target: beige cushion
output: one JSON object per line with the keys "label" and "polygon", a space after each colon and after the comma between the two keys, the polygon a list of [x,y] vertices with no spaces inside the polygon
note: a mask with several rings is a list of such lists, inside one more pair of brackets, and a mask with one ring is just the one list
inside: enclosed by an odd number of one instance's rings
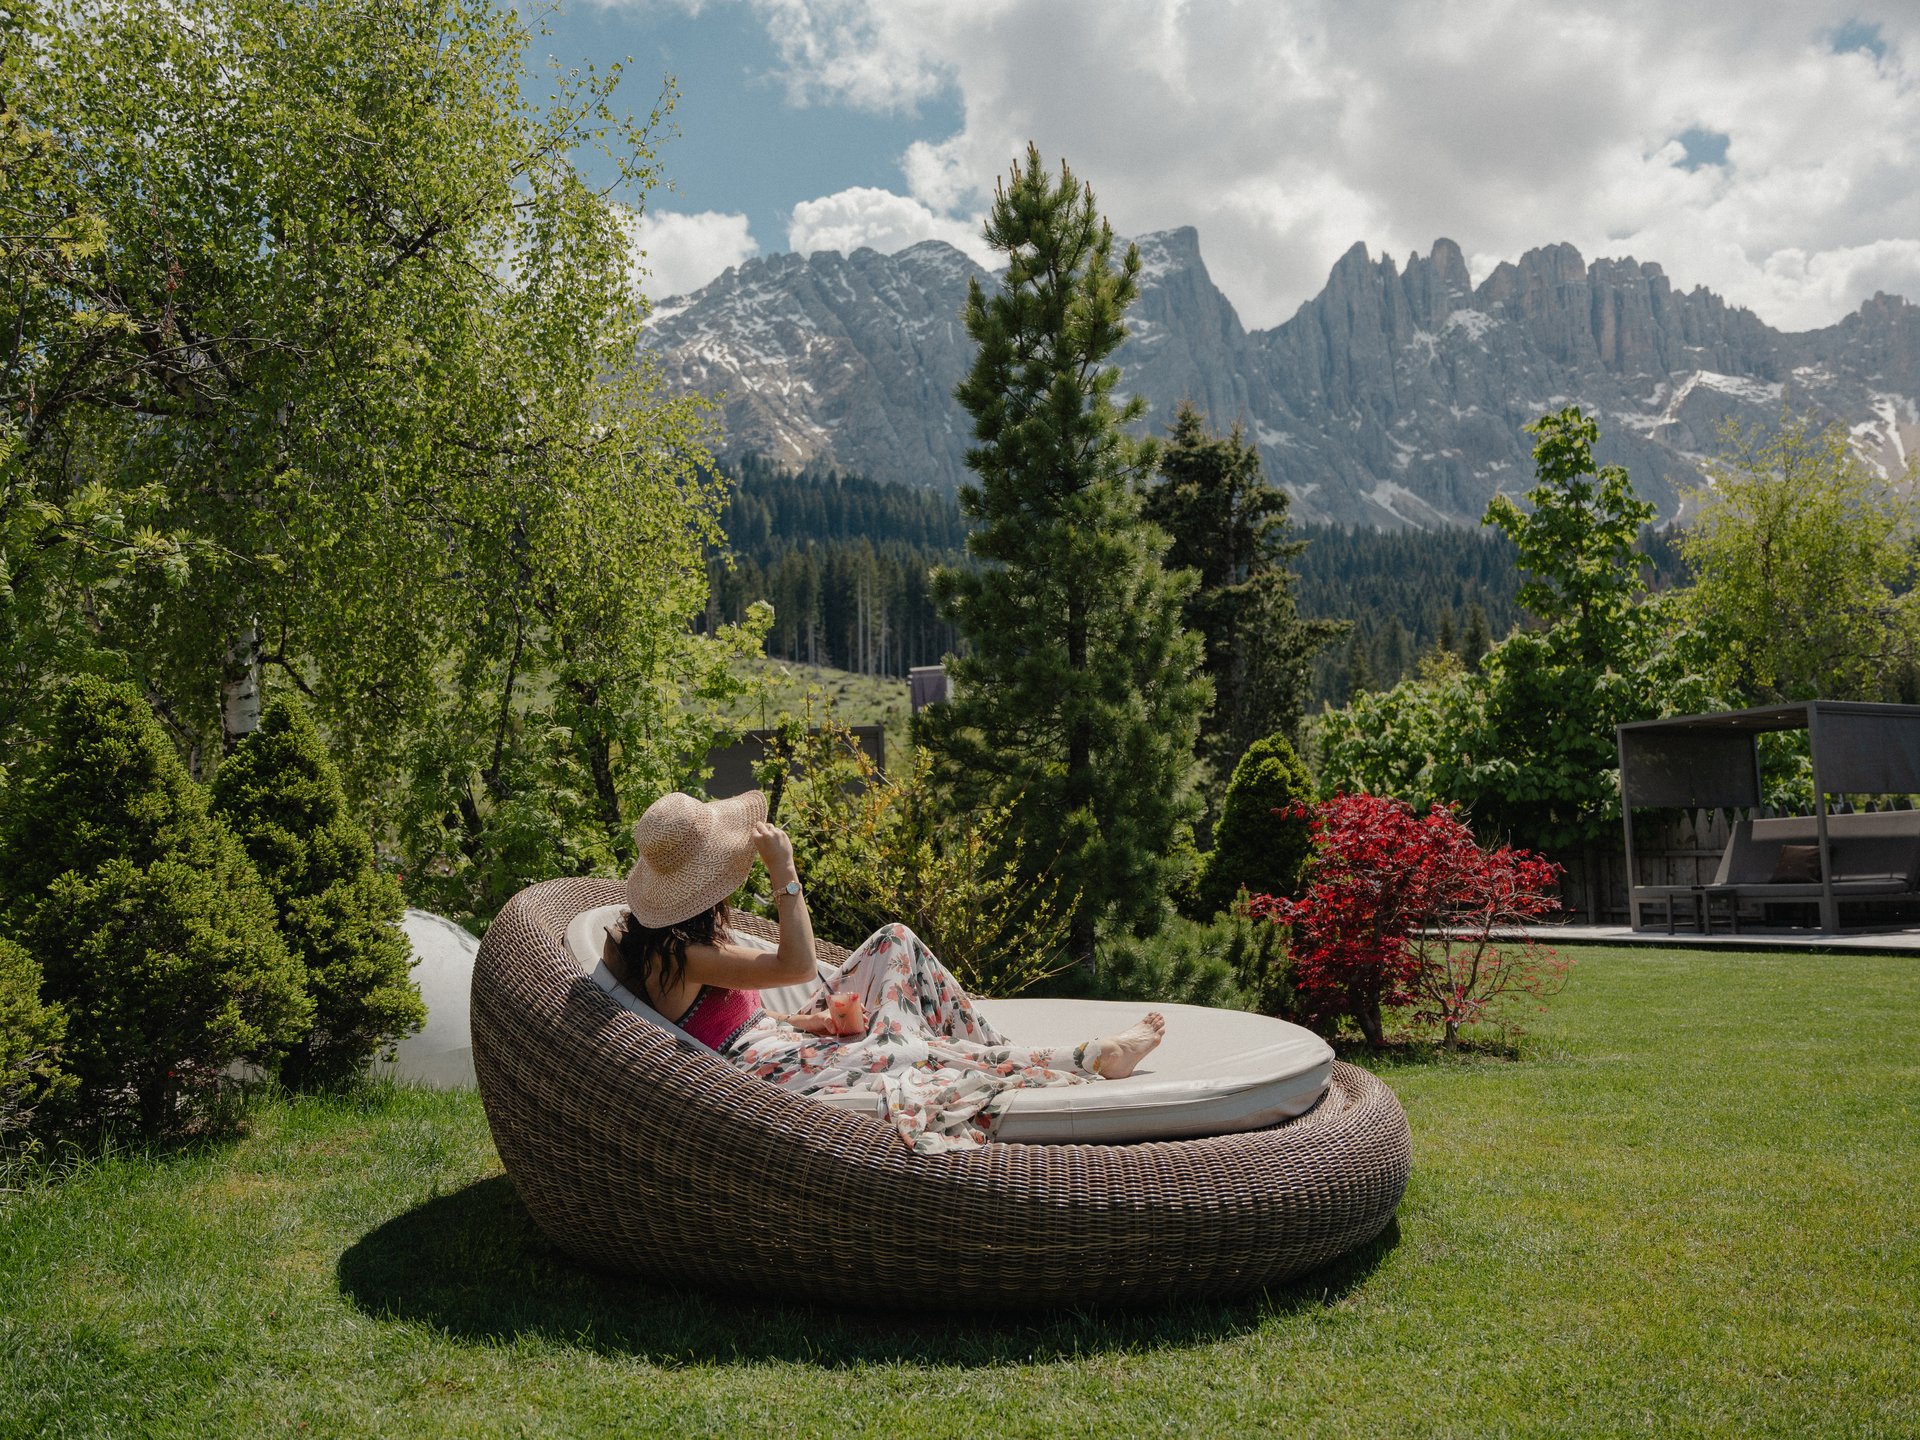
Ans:
{"label": "beige cushion", "polygon": [[1017,1091],[1010,1097],[994,1132],[997,1139],[1012,1142],[1109,1142],[1183,1138],[1239,1132],[1269,1126],[1304,1113],[1316,1105],[1329,1084],[1334,1054],[1325,1041],[1309,1030],[1271,1017],[1190,1005],[1076,1000],[1016,999],[978,1002],[987,1019],[1008,1038],[1024,1045],[1068,1045],[1130,1027],[1150,1007],[1166,1016],[1166,1037],[1132,1077],[1088,1085]]}
{"label": "beige cushion", "polygon": [[[1044,999],[978,1001],[986,1018],[1014,1044],[1064,1048],[1129,1027],[1150,1007],[1167,1017],[1167,1037],[1134,1075],[1123,1080],[1013,1092],[995,1128],[996,1139],[1019,1143],[1118,1142],[1185,1138],[1238,1132],[1272,1125],[1312,1109],[1328,1086],[1334,1055],[1327,1043],[1309,1030],[1270,1017],[1189,1005]],[[618,983],[600,960],[605,934],[625,908],[617,904],[582,913],[569,926],[565,943],[575,963],[618,1003],[678,1036],[687,1045],[709,1050]],[[811,1097],[833,1107],[881,1116],[883,1101],[875,1094]],[[805,985],[761,992],[770,1009],[800,1010],[815,987]],[[746,943],[761,947],[767,943],[743,936]],[[837,973],[823,966],[823,978]]]}

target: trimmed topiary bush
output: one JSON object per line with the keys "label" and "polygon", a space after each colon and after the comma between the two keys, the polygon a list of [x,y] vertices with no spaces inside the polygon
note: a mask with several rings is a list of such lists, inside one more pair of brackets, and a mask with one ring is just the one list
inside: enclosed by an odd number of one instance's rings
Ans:
{"label": "trimmed topiary bush", "polygon": [[308,991],[314,1005],[313,1028],[286,1058],[282,1076],[293,1085],[325,1085],[354,1076],[382,1049],[423,1025],[426,1009],[410,976],[411,949],[398,924],[404,904],[397,881],[377,870],[370,835],[350,812],[338,773],[313,723],[295,700],[282,699],[267,710],[258,729],[239,744],[213,781],[214,808],[239,837],[273,900],[284,940],[305,966]]}
{"label": "trimmed topiary bush", "polygon": [[237,839],[213,814],[137,690],[88,677],[69,683],[57,699],[46,741],[25,762],[0,827],[0,917],[42,968],[44,998],[65,1010],[68,1028],[61,1063],[76,1078],[75,1118],[89,1124],[131,1122],[149,1136],[187,1128],[206,1111],[226,1070],[237,1060],[272,1067],[306,1032],[312,1015],[301,966],[282,943],[268,894]]}
{"label": "trimmed topiary bush", "polygon": [[1311,824],[1303,808],[1314,801],[1312,780],[1287,739],[1278,733],[1255,742],[1240,759],[1228,785],[1212,851],[1203,860],[1194,894],[1193,918],[1206,919],[1230,908],[1239,892],[1296,897],[1312,848]]}
{"label": "trimmed topiary bush", "polygon": [[58,1066],[57,1052],[67,1024],[60,1006],[43,1003],[41,967],[22,946],[0,937],[0,1152],[8,1148],[24,1130],[39,1104],[63,1098],[72,1091],[73,1079]]}

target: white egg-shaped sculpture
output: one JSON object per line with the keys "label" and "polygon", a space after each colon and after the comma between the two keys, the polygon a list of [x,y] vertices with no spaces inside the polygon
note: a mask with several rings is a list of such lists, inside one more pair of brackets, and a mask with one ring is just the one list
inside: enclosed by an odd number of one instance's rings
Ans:
{"label": "white egg-shaped sculpture", "polygon": [[471,980],[479,939],[452,921],[429,912],[409,908],[400,921],[416,959],[411,974],[427,1007],[427,1019],[421,1030],[399,1042],[392,1061],[375,1061],[373,1073],[437,1088],[471,1087],[475,1084],[469,1016]]}

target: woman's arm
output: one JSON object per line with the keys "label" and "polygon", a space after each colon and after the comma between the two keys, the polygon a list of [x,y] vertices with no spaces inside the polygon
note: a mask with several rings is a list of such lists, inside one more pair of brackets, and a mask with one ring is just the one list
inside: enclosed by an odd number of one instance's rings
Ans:
{"label": "woman's arm", "polygon": [[797,887],[798,877],[789,837],[776,826],[761,821],[753,832],[753,843],[768,871],[772,884],[779,926],[777,958],[794,970],[796,978],[784,984],[812,978],[817,974],[814,939],[804,891],[796,889],[790,894],[786,888],[791,884]]}
{"label": "woman's arm", "polygon": [[790,839],[777,827],[762,821],[753,830],[752,841],[772,880],[779,921],[779,944],[772,953],[731,945],[689,945],[686,952],[688,978],[698,983],[734,989],[764,989],[793,985],[814,979],[817,974],[812,928],[803,892],[787,893],[785,886],[798,880]]}

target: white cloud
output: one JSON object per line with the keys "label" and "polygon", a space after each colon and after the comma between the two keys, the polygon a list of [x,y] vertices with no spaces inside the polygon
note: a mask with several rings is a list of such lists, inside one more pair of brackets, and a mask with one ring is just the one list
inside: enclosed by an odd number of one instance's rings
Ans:
{"label": "white cloud", "polygon": [[759,247],[749,232],[748,216],[710,211],[687,213],[649,211],[629,217],[629,228],[634,238],[636,264],[643,272],[641,290],[655,300],[696,290],[726,270],[759,253]]}
{"label": "white cloud", "polygon": [[750,0],[765,18],[796,99],[901,111],[952,85],[965,114],[959,132],[914,145],[901,159],[908,196],[848,191],[796,208],[793,232],[817,246],[839,232],[880,248],[967,225],[1030,138],[1052,162],[1065,155],[1123,234],[1196,224],[1213,274],[1250,325],[1273,325],[1319,289],[1331,264],[1358,238],[1397,258],[1446,234],[1475,258],[1475,275],[1532,247],[1566,239],[1586,254],[1659,260],[1679,287],[1703,284],[1788,329],[1830,323],[1879,287],[1920,294],[1920,11],[1876,0],[1461,0],[1425,5],[1379,0],[1208,0]]}
{"label": "white cloud", "polygon": [[836,250],[848,255],[865,245],[887,255],[929,239],[943,240],[989,265],[993,257],[981,239],[979,218],[956,218],[938,213],[920,201],[874,187],[853,187],[794,206],[788,236],[789,248],[802,254],[818,250]]}

